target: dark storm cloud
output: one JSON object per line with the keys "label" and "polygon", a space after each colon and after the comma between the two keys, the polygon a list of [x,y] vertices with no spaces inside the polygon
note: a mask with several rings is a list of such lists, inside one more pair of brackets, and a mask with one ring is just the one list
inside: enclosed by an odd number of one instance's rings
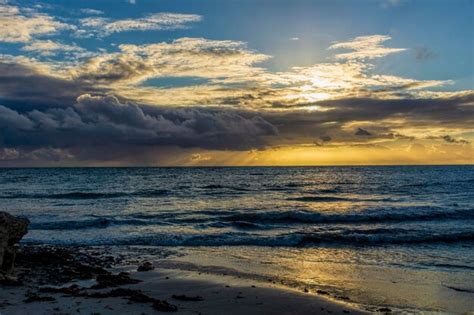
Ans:
{"label": "dark storm cloud", "polygon": [[446,135],[442,137],[443,140],[449,143],[456,143],[469,144],[469,142],[465,140],[461,139],[456,139],[448,135]]}
{"label": "dark storm cloud", "polygon": [[470,142],[466,140],[462,139],[457,139],[449,135],[445,135],[443,136],[439,136],[435,137],[431,136],[432,137],[427,137],[427,139],[436,140],[442,140],[448,143],[457,144],[469,144]]}
{"label": "dark storm cloud", "polygon": [[14,103],[20,106],[27,108],[31,105],[56,106],[62,106],[65,104],[73,104],[77,96],[87,92],[92,93],[102,93],[105,92],[86,84],[54,77],[50,75],[46,75],[34,70],[30,67],[17,63],[13,63],[0,62],[0,99],[4,105],[5,102]]}
{"label": "dark storm cloud", "polygon": [[319,137],[319,140],[315,140],[314,143],[317,146],[322,146],[326,143],[331,141],[332,139],[331,137],[327,135],[324,135]]}
{"label": "dark storm cloud", "polygon": [[332,138],[330,136],[327,135],[321,136],[318,138],[324,142],[328,142],[332,140]]}
{"label": "dark storm cloud", "polygon": [[309,107],[316,105],[322,108],[322,111],[313,111],[309,112],[305,110],[267,113],[262,116],[278,127],[282,134],[289,133],[303,134],[310,131],[316,133],[320,127],[319,133],[326,133],[331,134],[327,130],[339,127],[346,123],[357,121],[370,121],[374,123],[391,118],[398,119],[402,118],[408,122],[403,127],[408,127],[412,125],[421,126],[435,126],[439,124],[449,127],[469,128],[474,122],[474,92],[464,95],[447,98],[427,99],[387,99],[353,98],[325,101],[305,104]]}
{"label": "dark storm cloud", "polygon": [[265,136],[277,135],[277,128],[259,116],[249,114],[245,116],[236,112],[199,109],[167,109],[141,106],[131,103],[122,103],[114,96],[91,96],[87,94],[80,96],[74,105],[66,108],[49,108],[21,113],[0,105],[0,147],[48,147],[63,148],[117,145],[123,145],[123,151],[127,150],[126,146],[165,146],[196,147],[208,149],[233,150],[244,150],[266,146]]}
{"label": "dark storm cloud", "polygon": [[[474,92],[465,95],[447,98],[429,99],[408,99],[386,100],[363,98],[355,98],[308,103],[307,106],[319,105],[324,111],[308,111],[303,109],[281,112],[267,112],[262,114],[263,118],[278,127],[280,136],[273,144],[284,143],[289,143],[304,139],[314,142],[314,134],[331,135],[332,141],[347,143],[354,142],[359,142],[365,138],[410,141],[415,139],[411,136],[406,136],[397,131],[399,124],[390,125],[390,119],[399,120],[404,119],[403,128],[415,128],[424,127],[429,128],[439,126],[447,128],[471,128],[474,123]],[[371,137],[363,137],[354,135],[354,130],[367,127],[367,121],[370,125]],[[353,126],[347,130],[347,124]],[[356,126],[359,121],[364,123]]]}
{"label": "dark storm cloud", "polygon": [[360,128],[359,127],[355,133],[356,136],[373,136],[371,135],[373,134],[368,131],[364,129]]}
{"label": "dark storm cloud", "polygon": [[[403,128],[442,126],[446,128],[472,128],[474,121],[474,93],[457,94],[459,96],[421,99],[405,98],[396,99],[352,98],[322,101],[298,105],[299,109],[292,109],[289,104],[278,106],[275,100],[274,111],[268,110],[268,96],[276,100],[279,96],[279,89],[265,88],[249,89],[247,94],[236,98],[228,97],[217,104],[234,105],[211,109],[195,107],[166,107],[146,106],[127,101],[119,96],[111,96],[104,86],[100,88],[87,81],[101,81],[101,77],[87,78],[83,77],[67,80],[47,75],[21,64],[0,62],[0,150],[3,150],[0,159],[43,159],[59,160],[71,158],[84,159],[124,160],[134,155],[156,155],[152,153],[168,147],[195,148],[218,150],[241,150],[258,149],[285,144],[298,144],[308,140],[314,143],[314,136],[322,135],[315,143],[322,145],[340,143],[348,144],[368,141],[374,139],[413,140],[413,137],[405,136],[392,129],[387,120],[394,119],[404,119]],[[265,103],[266,109],[257,114],[253,111],[243,109],[245,104],[251,105]],[[357,128],[369,128],[372,137],[361,137],[353,134]],[[462,140],[446,138],[445,142],[463,144]],[[308,111],[300,108],[315,106],[323,110]],[[122,77],[124,69],[121,65],[116,72]],[[124,71],[134,77],[140,72]],[[372,122],[369,126],[358,122]],[[114,77],[104,77],[106,82]]]}

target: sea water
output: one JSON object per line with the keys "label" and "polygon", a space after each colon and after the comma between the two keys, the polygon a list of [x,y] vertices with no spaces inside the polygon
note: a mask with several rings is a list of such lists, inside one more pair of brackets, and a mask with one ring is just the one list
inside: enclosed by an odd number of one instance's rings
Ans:
{"label": "sea water", "polygon": [[165,246],[186,254],[173,262],[175,268],[199,268],[218,264],[243,276],[277,279],[286,285],[313,290],[323,289],[336,295],[349,297],[351,301],[365,305],[383,305],[402,309],[462,313],[474,310],[474,198],[474,166],[376,166],[370,167],[259,167],[237,168],[46,168],[0,169],[0,210],[28,217],[31,221],[30,230],[22,242],[36,244]]}

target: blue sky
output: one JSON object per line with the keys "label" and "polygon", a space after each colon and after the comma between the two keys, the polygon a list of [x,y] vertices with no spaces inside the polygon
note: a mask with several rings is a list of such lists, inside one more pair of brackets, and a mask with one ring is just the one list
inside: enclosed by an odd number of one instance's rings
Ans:
{"label": "blue sky", "polygon": [[[332,42],[353,38],[360,35],[387,34],[392,37],[390,45],[396,47],[406,47],[411,50],[403,54],[389,57],[380,64],[380,69],[385,73],[408,76],[417,79],[456,80],[455,84],[447,88],[454,90],[472,88],[473,82],[473,50],[474,24],[472,14],[474,7],[473,1],[465,0],[444,1],[438,0],[412,1],[408,0],[392,1],[379,0],[365,1],[320,1],[298,0],[292,1],[270,0],[191,1],[187,0],[154,1],[144,0],[137,0],[134,5],[127,1],[111,0],[89,2],[85,1],[18,1],[17,3],[27,5],[35,4],[44,5],[49,14],[63,18],[76,19],[81,15],[87,15],[76,11],[89,8],[104,12],[103,16],[119,19],[128,18],[138,18],[150,13],[161,12],[176,12],[202,15],[202,21],[182,30],[158,31],[136,31],[120,33],[98,40],[82,39],[72,39],[67,36],[60,36],[64,42],[74,41],[87,48],[93,49],[98,47],[113,50],[112,44],[123,42],[141,44],[172,40],[181,37],[203,37],[211,39],[229,39],[247,42],[250,48],[274,56],[271,60],[263,64],[272,70],[285,70],[292,66],[305,66],[324,61],[332,56],[326,49]],[[416,52],[422,48],[433,55],[427,60],[416,60]],[[1,47],[8,52],[10,47]],[[290,41],[291,37],[299,40]]]}
{"label": "blue sky", "polygon": [[[222,163],[222,156],[231,152],[242,159],[241,154],[270,153],[283,147],[290,156],[311,164],[313,155],[293,152],[300,150],[321,154],[313,163],[329,163],[354,146],[382,150],[366,153],[376,158],[373,163],[416,163],[413,152],[423,157],[420,162],[444,161],[443,152],[456,151],[459,163],[472,161],[472,103],[474,83],[473,47],[474,29],[474,2],[467,0],[354,0],[350,1],[268,0],[191,1],[187,0],[149,1],[145,0],[55,1],[0,0],[0,115],[0,161],[29,163],[34,152],[50,152],[41,156],[54,156],[59,163],[136,163],[126,152],[132,146],[144,157],[139,163],[163,163],[170,156],[183,156],[179,163]],[[384,149],[407,153],[392,160]],[[80,140],[86,134],[97,140],[89,142]],[[197,153],[207,158],[191,159]],[[117,154],[108,157],[106,150]]]}

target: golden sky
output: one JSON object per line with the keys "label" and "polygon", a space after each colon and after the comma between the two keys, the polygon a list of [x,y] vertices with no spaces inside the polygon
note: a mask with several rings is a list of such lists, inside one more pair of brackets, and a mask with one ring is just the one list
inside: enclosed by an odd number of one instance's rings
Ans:
{"label": "golden sky", "polygon": [[[0,2],[0,125],[0,166],[31,165],[343,165],[392,164],[473,164],[474,91],[471,84],[446,76],[430,75],[434,66],[417,76],[403,75],[392,69],[430,61],[439,55],[425,47],[403,46],[403,35],[396,31],[363,33],[349,37],[333,38],[311,48],[301,44],[304,39],[296,36],[285,38],[289,53],[282,57],[268,48],[257,49],[241,38],[205,38],[206,15],[201,13],[162,12],[145,7],[143,13],[129,16],[114,17],[97,8],[76,8],[76,13],[66,17],[58,5],[49,7],[33,4],[27,1],[11,3]],[[299,56],[302,49],[313,54],[311,62],[294,60],[289,56]],[[153,40],[156,33],[166,33],[168,38]],[[465,50],[472,50],[472,42],[464,42]],[[472,55],[467,61],[472,79]]]}

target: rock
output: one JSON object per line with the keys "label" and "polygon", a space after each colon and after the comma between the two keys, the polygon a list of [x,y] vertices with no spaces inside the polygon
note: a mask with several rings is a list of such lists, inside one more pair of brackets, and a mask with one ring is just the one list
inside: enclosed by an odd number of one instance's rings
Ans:
{"label": "rock", "polygon": [[348,301],[351,299],[347,296],[335,296],[336,299],[344,300]]}
{"label": "rock", "polygon": [[51,302],[56,301],[56,299],[52,297],[48,296],[40,296],[34,293],[29,292],[28,294],[27,292],[26,299],[22,302],[26,303],[39,302]]}
{"label": "rock", "polygon": [[92,287],[94,289],[98,289],[110,287],[114,287],[122,285],[131,284],[135,284],[141,282],[141,280],[130,278],[129,274],[125,272],[120,272],[120,273],[116,275],[112,274],[101,274],[96,277],[97,284]]}
{"label": "rock", "polygon": [[199,296],[187,296],[183,294],[184,295],[172,295],[172,298],[176,300],[185,301],[202,301],[204,300],[203,297]]}
{"label": "rock", "polygon": [[177,312],[178,310],[177,306],[174,305],[169,303],[166,301],[165,301],[158,300],[154,302],[152,306],[155,310],[163,312]]}
{"label": "rock", "polygon": [[392,311],[391,309],[386,307],[384,307],[377,309],[378,312],[389,313],[387,312],[392,312]]}
{"label": "rock", "polygon": [[154,265],[150,262],[147,261],[143,263],[137,268],[138,273],[139,272],[143,272],[150,271],[154,269]]}
{"label": "rock", "polygon": [[68,287],[55,288],[51,287],[45,287],[39,288],[39,292],[48,293],[62,293],[66,295],[77,295],[80,293],[81,289],[78,285],[74,284]]}
{"label": "rock", "polygon": [[4,275],[0,274],[0,285],[9,286],[19,286],[23,285],[23,282],[17,278],[13,276],[9,275]]}
{"label": "rock", "polygon": [[15,217],[5,212],[0,212],[0,272],[5,274],[10,273],[13,269],[16,253],[15,244],[19,242],[23,236],[27,233],[27,228],[29,223],[30,223],[28,219]]}
{"label": "rock", "polygon": [[81,293],[76,296],[79,296],[91,298],[101,298],[99,299],[114,297],[120,297],[127,298],[129,302],[144,303],[152,303],[152,306],[155,310],[165,312],[175,312],[178,310],[178,306],[168,303],[167,301],[156,299],[145,294],[141,290],[137,290],[125,288],[119,288],[106,292]]}

